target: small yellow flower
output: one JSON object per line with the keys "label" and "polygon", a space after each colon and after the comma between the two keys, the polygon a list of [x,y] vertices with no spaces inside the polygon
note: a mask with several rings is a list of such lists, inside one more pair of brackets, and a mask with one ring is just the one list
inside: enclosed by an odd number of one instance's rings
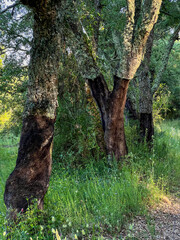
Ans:
{"label": "small yellow flower", "polygon": [[78,239],[77,235],[75,233],[74,239]]}
{"label": "small yellow flower", "polygon": [[4,231],[3,234],[3,236],[6,236],[6,231]]}
{"label": "small yellow flower", "polygon": [[57,228],[56,231],[56,238],[57,240],[61,240],[61,238],[59,234]]}
{"label": "small yellow flower", "polygon": [[55,235],[56,232],[54,228],[51,229],[52,233],[54,233]]}
{"label": "small yellow flower", "polygon": [[82,231],[82,235],[85,235],[85,231],[83,229]]}

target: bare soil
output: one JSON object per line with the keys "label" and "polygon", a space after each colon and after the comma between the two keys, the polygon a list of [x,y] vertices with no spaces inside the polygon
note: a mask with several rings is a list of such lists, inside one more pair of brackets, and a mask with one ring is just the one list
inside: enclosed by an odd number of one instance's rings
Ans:
{"label": "bare soil", "polygon": [[155,240],[153,239],[162,240],[180,240],[180,199],[178,198],[170,199],[166,197],[164,197],[159,205],[155,207],[149,211],[149,217],[147,217],[137,216],[133,221],[126,229],[123,234],[123,239],[144,240]]}

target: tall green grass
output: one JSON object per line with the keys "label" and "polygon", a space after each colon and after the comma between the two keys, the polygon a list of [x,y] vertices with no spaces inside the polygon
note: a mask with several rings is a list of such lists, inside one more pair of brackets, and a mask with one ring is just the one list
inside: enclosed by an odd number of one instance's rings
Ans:
{"label": "tall green grass", "polygon": [[5,183],[6,180],[13,169],[14,168],[17,154],[17,146],[19,139],[20,138],[13,136],[15,135],[8,135],[6,136],[1,136],[0,141],[0,204],[0,213],[5,211],[5,207],[3,203],[3,195]]}
{"label": "tall green grass", "polygon": [[[170,191],[177,192],[179,186],[180,166],[180,148],[179,150],[180,132],[179,121],[165,122],[156,126],[156,132],[152,151],[144,144],[138,142],[138,136],[135,126],[127,126],[126,132],[128,141],[129,153],[123,164],[111,163],[107,163],[106,159],[92,160],[81,167],[77,168],[67,167],[67,164],[58,164],[58,159],[56,159],[53,169],[48,192],[45,198],[45,209],[42,213],[37,210],[36,205],[25,214],[19,216],[21,220],[16,226],[9,226],[9,231],[11,227],[11,235],[9,232],[9,239],[58,239],[58,235],[63,239],[103,239],[102,236],[106,239],[121,239],[120,231],[126,222],[133,216],[146,213],[147,206],[151,205],[158,201],[165,192]],[[17,148],[8,148],[2,147],[2,141],[0,144],[1,189],[0,194],[1,201],[0,212],[0,224],[2,228],[0,235],[0,239],[5,239],[6,226],[5,213],[5,207],[3,203],[3,194],[5,181],[14,166],[17,152]]]}

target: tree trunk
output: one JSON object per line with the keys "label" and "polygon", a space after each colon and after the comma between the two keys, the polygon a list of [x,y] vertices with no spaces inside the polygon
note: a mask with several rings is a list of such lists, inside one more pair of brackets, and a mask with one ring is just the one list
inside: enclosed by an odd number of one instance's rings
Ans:
{"label": "tree trunk", "polygon": [[154,134],[154,130],[153,119],[152,112],[150,113],[140,113],[140,130],[141,140],[142,140],[146,139],[147,143],[151,143],[152,142],[152,138]]}
{"label": "tree trunk", "polygon": [[152,50],[153,42],[154,30],[152,30],[147,41],[146,49],[147,48],[145,55],[144,60],[141,64],[140,68],[139,81],[140,96],[139,105],[140,125],[140,136],[142,141],[146,140],[148,143],[152,143],[152,138],[154,134],[154,129],[152,111],[152,106],[153,102],[151,90],[151,80],[150,71],[149,67]]}
{"label": "tree trunk", "polygon": [[146,49],[147,47],[147,50],[143,61],[140,68],[141,71],[139,80],[140,96],[140,102],[139,106],[140,116],[140,130],[141,140],[144,140],[145,138],[148,143],[152,143],[152,138],[154,134],[153,118],[152,114],[153,104],[153,96],[154,92],[158,89],[163,73],[165,70],[168,63],[169,56],[173,47],[174,43],[178,38],[178,36],[180,28],[180,24],[179,24],[170,38],[165,52],[163,58],[162,62],[161,67],[156,77],[153,82],[153,86],[151,88],[151,84],[152,80],[151,81],[152,75],[150,78],[150,72],[149,68],[152,49],[153,43],[153,41],[154,29],[151,33],[148,39]]}
{"label": "tree trunk", "polygon": [[103,76],[101,75],[96,78],[96,79],[92,80],[88,80],[89,85],[93,96],[97,104],[101,114],[102,126],[103,126],[105,143],[108,156],[112,159],[113,157],[117,160],[120,160],[121,157],[126,155],[128,152],[125,138],[124,123],[124,111],[126,99],[126,96],[128,88],[129,80],[121,79],[114,75],[114,88],[111,94],[108,89],[108,88]]}
{"label": "tree trunk", "polygon": [[[98,51],[95,51],[89,43],[89,37],[81,21],[81,33],[79,33],[78,24],[71,23],[71,27],[74,33],[78,36],[77,40],[83,44],[79,44],[84,52],[78,51],[75,52],[75,56],[78,60],[79,68],[83,77],[87,79],[93,96],[100,110],[102,123],[105,135],[105,141],[108,154],[112,157],[115,157],[117,161],[123,156],[127,154],[127,149],[124,130],[124,116],[123,116],[126,99],[126,97],[129,81],[133,79],[140,65],[144,55],[145,46],[149,35],[153,27],[157,20],[162,0],[151,0],[143,1],[127,0],[126,17],[127,20],[123,35],[123,50],[120,56],[120,61],[115,69],[114,86],[112,93],[110,93],[104,78],[100,73],[101,71],[99,67],[101,64],[99,61]],[[139,12],[145,7],[146,11]],[[115,47],[120,45],[115,43]],[[117,53],[120,53],[119,48]]]}
{"label": "tree trunk", "polygon": [[37,200],[38,206],[41,210],[43,207],[43,200],[48,188],[51,169],[52,157],[51,159],[54,125],[56,116],[58,80],[59,57],[60,45],[59,24],[60,20],[57,11],[59,9],[58,2],[52,1],[40,7],[40,3],[37,1],[21,1],[33,9],[34,15],[34,29],[33,40],[29,70],[29,80],[27,98],[25,109],[19,149],[16,165],[14,170],[7,179],[4,196],[4,200],[7,207],[11,212],[10,218],[15,219],[17,212],[25,211],[35,198]]}

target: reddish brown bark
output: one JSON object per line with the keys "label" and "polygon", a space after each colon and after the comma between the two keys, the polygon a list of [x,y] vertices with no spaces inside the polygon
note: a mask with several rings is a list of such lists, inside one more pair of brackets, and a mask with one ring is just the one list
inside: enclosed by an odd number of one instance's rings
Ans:
{"label": "reddish brown bark", "polygon": [[97,104],[100,111],[101,115],[102,124],[104,132],[104,136],[107,152],[111,159],[114,157],[116,160],[120,160],[122,156],[124,156],[128,153],[125,136],[124,123],[124,111],[126,99],[127,89],[128,91],[129,80],[121,79],[116,76],[114,78],[114,88],[112,92],[109,92],[108,88],[103,76],[101,75],[96,78],[97,79],[92,80],[88,80],[89,85],[93,96]]}
{"label": "reddish brown bark", "polygon": [[126,143],[124,125],[124,110],[126,101],[126,97],[129,83],[129,80],[124,79],[120,79],[116,77],[115,78],[115,86],[113,91],[110,97],[111,100],[110,105],[107,124],[105,134],[105,140],[108,152],[109,155],[113,156],[118,160],[123,156],[127,155],[128,151]]}
{"label": "reddish brown bark", "polygon": [[53,136],[54,128],[54,120],[41,116],[29,116],[24,119],[21,137],[20,144],[16,166],[14,170],[9,177],[6,183],[5,195],[4,198],[7,208],[17,209],[15,211],[20,212],[22,208],[24,212],[33,199],[37,199],[39,208],[43,208],[43,200],[44,196],[47,191],[49,183],[49,179],[51,171],[51,152]]}

